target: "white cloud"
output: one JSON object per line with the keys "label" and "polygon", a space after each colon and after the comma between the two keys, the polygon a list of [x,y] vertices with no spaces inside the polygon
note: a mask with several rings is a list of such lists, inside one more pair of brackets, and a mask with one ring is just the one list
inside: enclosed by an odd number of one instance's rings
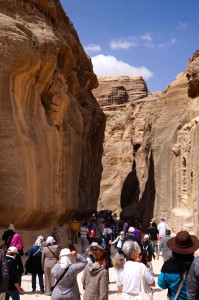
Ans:
{"label": "white cloud", "polygon": [[172,45],[176,44],[176,40],[177,39],[173,38],[171,40],[165,43],[162,43],[157,46],[160,48],[165,49],[169,47],[171,45]]}
{"label": "white cloud", "polygon": [[101,47],[97,44],[91,44],[93,43],[89,44],[89,45],[84,47],[84,50],[88,53],[94,52],[98,52],[101,51]]}
{"label": "white cloud", "polygon": [[177,27],[177,29],[185,29],[189,27],[189,25],[187,23],[179,21]]}
{"label": "white cloud", "polygon": [[137,45],[132,42],[127,40],[123,40],[121,39],[119,40],[111,40],[110,44],[110,48],[115,50],[116,49],[129,49],[130,47],[134,47]]}
{"label": "white cloud", "polygon": [[140,39],[143,40],[150,42],[152,42],[152,37],[150,33],[146,33],[146,34],[140,36]]}
{"label": "white cloud", "polygon": [[98,55],[93,57],[91,57],[93,65],[94,71],[95,72],[97,76],[126,76],[141,76],[146,80],[150,79],[153,75],[153,73],[145,67],[144,66],[140,67],[135,67],[126,63],[121,60],[117,60],[114,56],[110,56],[110,55],[106,56],[101,54]]}

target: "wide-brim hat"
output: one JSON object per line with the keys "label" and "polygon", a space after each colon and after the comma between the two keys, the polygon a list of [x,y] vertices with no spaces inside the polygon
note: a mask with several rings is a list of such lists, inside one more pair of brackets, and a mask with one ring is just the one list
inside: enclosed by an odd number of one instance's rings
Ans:
{"label": "wide-brim hat", "polygon": [[199,247],[199,242],[198,238],[194,235],[190,235],[187,231],[179,231],[176,236],[168,240],[167,244],[168,248],[172,250],[173,252],[181,254],[190,254],[195,252]]}

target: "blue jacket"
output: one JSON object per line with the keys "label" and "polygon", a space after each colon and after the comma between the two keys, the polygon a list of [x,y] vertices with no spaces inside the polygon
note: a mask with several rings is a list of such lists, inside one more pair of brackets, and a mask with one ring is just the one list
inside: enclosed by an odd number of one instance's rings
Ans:
{"label": "blue jacket", "polygon": [[[180,268],[177,264],[175,264],[174,260],[171,258],[165,262],[161,270],[161,273],[158,278],[158,285],[163,289],[169,289],[171,297],[170,299],[173,300],[175,296],[181,281],[183,274]],[[186,290],[186,281],[187,279],[186,278],[181,289],[180,293],[178,297],[178,300],[186,300],[187,293]]]}

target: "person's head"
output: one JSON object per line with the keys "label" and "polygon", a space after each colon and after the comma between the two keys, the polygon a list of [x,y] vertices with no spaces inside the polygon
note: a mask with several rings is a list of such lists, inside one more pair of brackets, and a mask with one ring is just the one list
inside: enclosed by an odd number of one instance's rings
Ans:
{"label": "person's head", "polygon": [[165,233],[166,235],[170,236],[171,234],[171,230],[167,229],[166,228]]}
{"label": "person's head", "polygon": [[82,221],[82,226],[86,227],[87,226],[87,222],[85,220],[83,223]]}
{"label": "person's head", "polygon": [[156,228],[157,228],[157,226],[156,222],[152,222],[152,226]]}
{"label": "person's head", "polygon": [[9,224],[8,229],[11,230],[15,231],[15,228],[13,224]]}
{"label": "person's head", "polygon": [[103,235],[107,235],[108,233],[108,229],[106,228],[104,228],[103,233]]}
{"label": "person's head", "polygon": [[127,240],[123,245],[122,250],[124,254],[127,259],[130,258],[131,258],[135,260],[136,260],[139,253],[141,253],[141,251],[140,247],[137,242],[131,240]]}
{"label": "person's head", "polygon": [[65,248],[61,250],[60,254],[59,258],[60,256],[60,265],[63,269],[67,268],[71,263],[72,265],[71,258],[71,252],[69,248]]}
{"label": "person's head", "polygon": [[143,238],[144,242],[149,241],[149,235],[147,234],[145,234]]}
{"label": "person's head", "polygon": [[22,240],[21,235],[16,233],[16,235],[15,233],[11,241],[10,246],[12,246],[16,247],[18,251],[23,249],[24,248]]}
{"label": "person's head", "polygon": [[92,242],[90,246],[90,252],[93,256],[94,258],[97,253],[99,249],[99,244],[96,242]]}
{"label": "person's head", "polygon": [[34,245],[39,246],[40,249],[42,249],[44,244],[44,237],[40,235],[41,236],[38,236],[36,240]]}
{"label": "person's head", "polygon": [[125,231],[121,231],[120,233],[120,237],[123,238],[125,237],[124,232]]}
{"label": "person's head", "polygon": [[133,227],[129,227],[128,232],[129,235],[134,235],[135,233],[135,228]]}
{"label": "person's head", "polygon": [[168,248],[172,250],[174,252],[179,254],[186,255],[193,254],[199,247],[199,242],[198,238],[194,235],[190,235],[187,231],[179,231],[176,236],[168,240],[167,243]]}
{"label": "person's head", "polygon": [[15,258],[19,252],[18,251],[16,247],[12,246],[10,247],[9,247],[6,254]]}
{"label": "person's head", "polygon": [[47,243],[47,245],[53,245],[55,242],[54,238],[52,236],[48,236],[46,241]]}
{"label": "person's head", "polygon": [[95,264],[96,263],[100,265],[105,266],[106,266],[106,260],[107,254],[105,250],[101,249],[97,249],[96,253],[94,257]]}
{"label": "person's head", "polygon": [[113,262],[113,267],[117,270],[118,270],[124,267],[125,259],[123,254],[116,253],[113,259],[112,264]]}
{"label": "person's head", "polygon": [[165,222],[165,219],[163,218],[160,220],[163,222]]}

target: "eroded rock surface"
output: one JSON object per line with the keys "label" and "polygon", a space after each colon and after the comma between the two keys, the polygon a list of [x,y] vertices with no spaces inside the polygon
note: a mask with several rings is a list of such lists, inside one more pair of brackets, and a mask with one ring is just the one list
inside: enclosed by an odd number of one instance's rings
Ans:
{"label": "eroded rock surface", "polygon": [[[143,95],[140,91],[147,90],[143,80],[130,78],[121,84],[121,78],[114,78],[112,82],[105,79],[99,80],[99,88],[94,92],[107,117],[107,126],[105,136],[103,163],[103,174],[102,178],[100,200],[98,205],[99,209],[108,207],[114,211],[121,212],[123,218],[129,217],[141,220],[146,228],[149,223],[149,219],[153,217],[158,221],[162,217],[166,218],[173,231],[177,232],[183,228],[196,233],[198,232],[199,182],[199,146],[199,93],[199,68],[199,56],[197,51],[190,60],[186,71],[178,75],[175,81],[161,93],[147,93]],[[109,96],[112,92],[112,85],[115,90],[118,84],[128,91],[123,102],[120,98],[120,105],[113,98],[110,104],[107,99],[102,98],[104,94]],[[129,85],[136,89],[137,97],[132,98],[128,93]],[[101,85],[103,88],[100,93]]]}
{"label": "eroded rock surface", "polygon": [[10,223],[14,223],[18,227],[34,227],[63,222],[77,210],[83,214],[95,209],[99,193],[99,185],[102,167],[101,162],[105,117],[91,91],[98,86],[98,81],[93,71],[91,62],[84,51],[74,28],[69,19],[65,14],[58,0],[36,0],[32,1],[20,0],[0,1],[0,149],[0,225],[5,226]]}

